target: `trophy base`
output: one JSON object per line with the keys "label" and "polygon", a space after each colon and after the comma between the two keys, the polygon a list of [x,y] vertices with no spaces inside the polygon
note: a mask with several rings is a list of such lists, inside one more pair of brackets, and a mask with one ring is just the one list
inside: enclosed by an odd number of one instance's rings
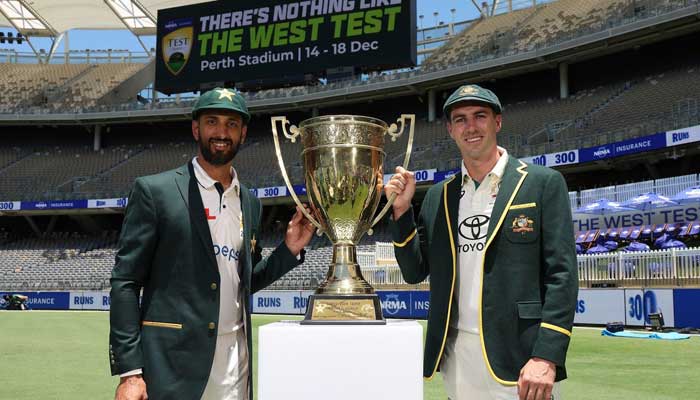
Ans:
{"label": "trophy base", "polygon": [[332,295],[314,294],[310,296],[305,317],[300,323],[306,325],[385,325],[386,321],[383,317],[379,297],[375,294]]}

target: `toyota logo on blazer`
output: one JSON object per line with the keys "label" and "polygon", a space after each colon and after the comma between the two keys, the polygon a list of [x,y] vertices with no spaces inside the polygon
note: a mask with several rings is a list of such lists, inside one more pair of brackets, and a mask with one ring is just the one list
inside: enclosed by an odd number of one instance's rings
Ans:
{"label": "toyota logo on blazer", "polygon": [[460,223],[459,230],[459,235],[468,240],[479,240],[484,238],[487,236],[488,224],[491,217],[484,215],[475,215],[468,217]]}

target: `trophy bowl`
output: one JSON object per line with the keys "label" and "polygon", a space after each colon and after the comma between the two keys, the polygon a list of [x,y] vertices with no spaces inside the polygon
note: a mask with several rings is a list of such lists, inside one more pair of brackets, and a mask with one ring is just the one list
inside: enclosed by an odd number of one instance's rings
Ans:
{"label": "trophy bowl", "polygon": [[[399,132],[396,124],[387,125],[384,121],[372,117],[351,115],[329,115],[307,119],[301,122],[298,128],[292,125],[287,133],[288,120],[284,117],[273,117],[271,121],[277,156],[283,178],[294,200],[317,229],[319,234],[326,234],[333,246],[333,253],[327,276],[310,299],[305,321],[336,322],[384,322],[378,298],[370,284],[363,278],[356,254],[356,247],[365,233],[372,234],[372,227],[381,220],[390,208],[395,196],[391,197],[376,218],[373,218],[380,202],[383,186],[383,171],[385,138],[388,134],[393,142],[402,135],[407,121],[410,122],[408,147],[404,159],[404,169],[408,164],[413,138],[415,115],[403,115],[397,121],[402,125]],[[311,213],[307,212],[299,200],[290,182],[282,156],[277,129],[277,122],[281,123],[285,137],[294,143],[300,136],[302,147],[301,156],[308,199],[311,206]]]}

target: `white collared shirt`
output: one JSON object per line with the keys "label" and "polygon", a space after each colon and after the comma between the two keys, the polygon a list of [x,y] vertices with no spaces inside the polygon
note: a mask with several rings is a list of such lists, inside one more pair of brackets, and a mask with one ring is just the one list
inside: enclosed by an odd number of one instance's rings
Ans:
{"label": "white collared shirt", "polygon": [[196,156],[192,162],[213,243],[213,248],[220,276],[219,292],[220,296],[219,322],[217,331],[219,335],[235,332],[243,326],[243,310],[242,295],[240,289],[239,259],[243,241],[243,220],[240,196],[240,184],[235,169],[231,166],[231,172],[233,179],[230,186],[220,195],[215,185],[217,182],[210,177],[197,161]]}
{"label": "white collared shirt", "polygon": [[494,167],[486,176],[477,188],[463,162],[461,167],[463,178],[458,216],[458,243],[457,247],[458,261],[456,272],[454,293],[450,323],[451,327],[474,334],[479,334],[479,297],[481,293],[481,283],[483,271],[482,263],[487,236],[488,226],[508,159],[508,153],[503,147],[497,147],[500,156]]}

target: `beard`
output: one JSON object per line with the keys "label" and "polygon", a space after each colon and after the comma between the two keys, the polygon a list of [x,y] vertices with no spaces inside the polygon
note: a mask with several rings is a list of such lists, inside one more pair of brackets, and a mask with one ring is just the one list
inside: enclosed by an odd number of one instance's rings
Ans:
{"label": "beard", "polygon": [[200,151],[204,159],[210,164],[218,166],[229,164],[234,158],[238,151],[240,145],[240,141],[235,143],[229,139],[223,140],[229,143],[229,150],[221,151],[211,150],[211,145],[214,139],[205,142],[200,139],[198,142]]}

